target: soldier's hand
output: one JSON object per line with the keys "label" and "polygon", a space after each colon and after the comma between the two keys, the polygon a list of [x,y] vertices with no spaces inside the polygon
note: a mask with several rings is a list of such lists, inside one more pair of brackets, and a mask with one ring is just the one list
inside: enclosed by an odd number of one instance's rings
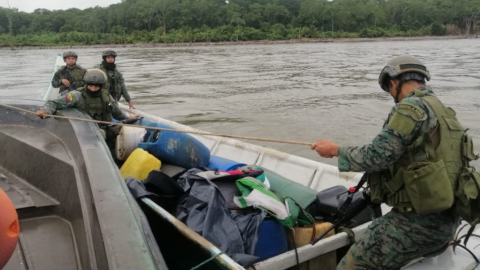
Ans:
{"label": "soldier's hand", "polygon": [[129,109],[136,109],[133,105],[132,101],[128,101]]}
{"label": "soldier's hand", "polygon": [[69,80],[65,79],[62,79],[62,83],[65,87],[69,87],[70,85],[70,84]]}
{"label": "soldier's hand", "polygon": [[327,158],[331,158],[335,156],[338,156],[338,151],[339,145],[329,140],[325,139],[322,139],[316,142],[317,143],[312,144],[311,149],[317,151],[318,154],[323,157]]}
{"label": "soldier's hand", "polygon": [[47,112],[46,112],[42,110],[38,110],[35,114],[36,115],[43,119],[46,118],[47,118]]}

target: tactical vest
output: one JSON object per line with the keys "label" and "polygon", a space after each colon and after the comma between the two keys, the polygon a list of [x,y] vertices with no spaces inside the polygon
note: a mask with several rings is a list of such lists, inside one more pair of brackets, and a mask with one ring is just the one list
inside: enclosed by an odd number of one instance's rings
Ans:
{"label": "tactical vest", "polygon": [[85,89],[83,89],[79,92],[81,92],[83,97],[85,101],[83,110],[89,114],[93,119],[102,121],[106,121],[111,122],[112,120],[112,113],[113,109],[110,101],[110,97],[108,91],[104,90],[99,90],[103,93],[98,97],[91,97],[87,94]]}
{"label": "tactical vest", "polygon": [[[74,86],[74,90],[81,88],[85,86],[83,78],[84,78],[85,72],[81,66],[78,65],[77,64],[73,70],[69,70],[65,65],[60,72],[61,78],[62,79],[68,79],[66,74],[67,70],[70,74],[72,81],[73,79]],[[62,91],[67,90],[69,89],[62,84],[60,86],[60,92],[64,92]]]}
{"label": "tactical vest", "polygon": [[401,211],[414,211],[419,214],[437,213],[451,208],[454,203],[454,193],[458,188],[459,177],[465,163],[462,159],[462,141],[465,134],[465,130],[456,118],[456,114],[453,109],[445,107],[435,96],[425,96],[425,93],[419,90],[415,90],[415,96],[421,98],[431,107],[437,118],[438,122],[436,126],[423,134],[411,145],[400,159],[387,170],[379,173],[372,173],[369,177],[372,201],[376,203],[385,203]]}
{"label": "tactical vest", "polygon": [[115,93],[115,98],[116,100],[120,100],[122,93],[121,84],[119,83],[118,76],[118,72],[116,68],[114,71],[108,71],[108,75],[107,76],[109,77],[111,86],[110,87],[109,91],[113,93]]}
{"label": "tactical vest", "polygon": [[106,73],[107,77],[107,83],[105,84],[106,88],[114,98],[116,101],[120,100],[122,93],[121,85],[118,78],[118,71],[116,67],[115,70],[108,70],[101,64],[100,63],[99,68]]}

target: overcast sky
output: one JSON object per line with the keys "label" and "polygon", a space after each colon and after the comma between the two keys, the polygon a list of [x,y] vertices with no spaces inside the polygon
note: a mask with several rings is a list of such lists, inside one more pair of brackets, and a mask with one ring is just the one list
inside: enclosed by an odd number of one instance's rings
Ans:
{"label": "overcast sky", "polygon": [[38,8],[43,8],[51,10],[57,10],[61,9],[63,10],[71,8],[75,8],[84,9],[91,7],[97,6],[105,7],[117,3],[121,2],[121,0],[7,0],[0,0],[0,7],[8,7],[8,1],[10,6],[17,8],[21,11],[28,12],[32,12]]}

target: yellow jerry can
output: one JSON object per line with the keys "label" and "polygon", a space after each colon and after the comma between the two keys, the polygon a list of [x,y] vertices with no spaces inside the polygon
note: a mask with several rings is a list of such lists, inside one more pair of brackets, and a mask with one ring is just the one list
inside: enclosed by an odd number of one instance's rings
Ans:
{"label": "yellow jerry can", "polygon": [[159,170],[161,166],[161,161],[146,151],[140,148],[136,148],[130,155],[121,168],[120,171],[124,179],[128,177],[133,177],[143,181],[148,175],[152,170]]}

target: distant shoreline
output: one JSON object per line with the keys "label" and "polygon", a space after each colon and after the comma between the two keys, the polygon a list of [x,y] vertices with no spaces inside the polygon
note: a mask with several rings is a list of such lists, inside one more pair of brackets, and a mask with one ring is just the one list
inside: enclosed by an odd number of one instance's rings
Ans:
{"label": "distant shoreline", "polygon": [[[49,49],[56,48],[103,48],[107,47],[118,48],[132,48],[139,47],[143,48],[166,47],[214,46],[235,45],[249,45],[253,44],[257,45],[270,44],[285,44],[308,43],[340,43],[363,42],[399,41],[431,40],[465,39],[474,39],[479,37],[477,36],[414,36],[412,37],[390,37],[368,38],[350,38],[318,39],[309,38],[301,39],[279,40],[262,40],[240,41],[210,42],[188,42],[166,43],[143,43],[121,44],[103,44],[81,45],[60,45],[42,46],[38,45],[30,46],[14,46],[13,50]],[[9,50],[12,48],[8,47],[0,47],[0,50]]]}

